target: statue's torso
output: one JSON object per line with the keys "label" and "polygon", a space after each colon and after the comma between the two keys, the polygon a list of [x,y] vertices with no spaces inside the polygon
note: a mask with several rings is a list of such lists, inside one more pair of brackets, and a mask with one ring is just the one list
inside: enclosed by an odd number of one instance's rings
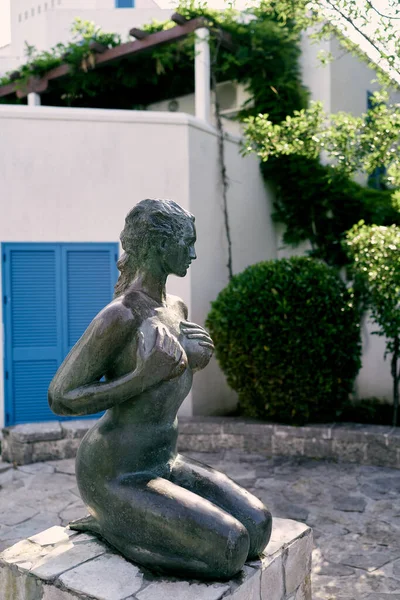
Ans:
{"label": "statue's torso", "polygon": [[[147,298],[140,298],[139,311],[137,301],[134,306],[136,320],[140,324],[138,330],[144,332],[146,343],[151,343],[149,336],[159,323],[178,339],[187,357],[188,366],[181,375],[168,381],[164,381],[127,401],[110,409],[88,433],[82,441],[77,458],[77,476],[80,487],[90,485],[88,480],[96,473],[96,482],[102,478],[111,479],[131,473],[151,472],[161,476],[168,476],[169,466],[176,456],[177,428],[177,411],[191,389],[193,374],[192,369],[203,349],[195,340],[190,340],[181,333],[181,324],[185,319],[183,303],[169,300],[165,306],[159,306],[153,301]],[[138,336],[134,335],[127,343],[123,350],[116,358],[107,376],[110,380],[135,370]]]}

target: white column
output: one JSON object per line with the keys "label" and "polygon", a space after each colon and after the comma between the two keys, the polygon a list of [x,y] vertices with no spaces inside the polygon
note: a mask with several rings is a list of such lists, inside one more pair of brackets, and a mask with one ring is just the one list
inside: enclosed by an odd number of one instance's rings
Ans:
{"label": "white column", "polygon": [[195,34],[195,91],[195,116],[207,122],[210,122],[211,112],[211,97],[210,74],[210,59],[209,32],[207,28],[199,28]]}
{"label": "white column", "polygon": [[28,100],[28,105],[31,106],[37,106],[41,105],[41,100],[40,95],[34,92],[32,92],[27,95]]}

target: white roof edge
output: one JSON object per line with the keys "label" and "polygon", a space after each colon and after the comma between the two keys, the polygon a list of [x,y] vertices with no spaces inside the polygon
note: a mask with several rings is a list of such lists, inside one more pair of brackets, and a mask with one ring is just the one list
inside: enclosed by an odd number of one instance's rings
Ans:
{"label": "white roof edge", "polygon": [[[0,104],[0,119],[27,119],[74,121],[107,122],[132,123],[188,126],[216,136],[218,135],[216,128],[210,124],[190,114],[179,112],[151,111],[108,109],[65,107],[42,106],[35,106],[4,104]],[[231,134],[225,133],[225,138],[233,142],[239,143],[242,137]]]}

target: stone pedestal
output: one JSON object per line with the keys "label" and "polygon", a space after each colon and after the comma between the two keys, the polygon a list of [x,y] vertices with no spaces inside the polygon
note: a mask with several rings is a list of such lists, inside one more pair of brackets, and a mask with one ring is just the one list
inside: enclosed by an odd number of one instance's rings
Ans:
{"label": "stone pedestal", "polygon": [[210,583],[157,577],[131,563],[112,551],[110,547],[92,536],[56,526],[14,545],[0,554],[0,580],[1,600],[223,600],[311,600],[311,583],[310,579],[312,543],[312,532],[308,526],[291,520],[275,519],[271,540],[262,558],[258,561],[247,564],[242,572],[231,581]]}

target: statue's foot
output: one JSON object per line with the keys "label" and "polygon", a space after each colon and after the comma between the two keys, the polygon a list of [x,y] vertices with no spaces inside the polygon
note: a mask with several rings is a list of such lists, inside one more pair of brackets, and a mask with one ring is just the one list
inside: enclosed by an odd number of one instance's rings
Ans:
{"label": "statue's foot", "polygon": [[74,530],[90,532],[96,535],[101,535],[101,532],[99,524],[93,516],[89,515],[84,517],[70,522],[69,524],[69,528]]}

